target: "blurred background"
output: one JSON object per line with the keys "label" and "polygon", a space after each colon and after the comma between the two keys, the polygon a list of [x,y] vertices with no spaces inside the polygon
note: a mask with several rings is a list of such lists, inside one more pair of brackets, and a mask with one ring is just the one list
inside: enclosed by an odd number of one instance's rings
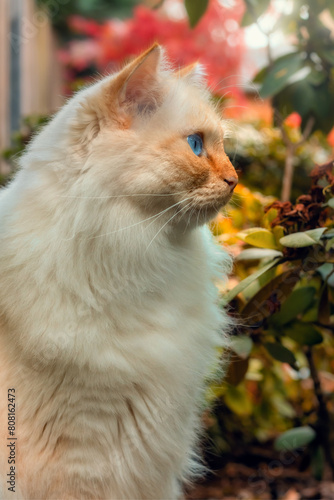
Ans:
{"label": "blurred background", "polygon": [[206,460],[215,472],[188,493],[189,498],[289,499],[334,499],[334,172],[334,0],[0,0],[0,184],[5,185],[15,172],[18,157],[32,136],[73,93],[97,77],[120,69],[123,63],[157,41],[165,47],[167,55],[175,69],[198,60],[205,66],[213,99],[219,103],[227,132],[225,148],[239,174],[240,181],[230,206],[212,223],[211,228],[219,243],[227,245],[236,257],[235,267],[227,285],[221,285],[222,300],[236,318],[227,379],[208,388],[208,405],[215,400],[214,410],[204,410],[202,421],[208,433],[203,445]]}

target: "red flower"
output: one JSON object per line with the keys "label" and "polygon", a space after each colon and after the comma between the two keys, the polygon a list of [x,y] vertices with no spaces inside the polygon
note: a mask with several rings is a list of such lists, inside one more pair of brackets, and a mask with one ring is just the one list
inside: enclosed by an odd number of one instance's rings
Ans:
{"label": "red flower", "polygon": [[100,25],[96,22],[92,20],[89,20],[77,15],[74,15],[69,18],[68,22],[69,26],[74,32],[83,34],[89,36],[93,36],[91,37],[97,36],[100,30]]}
{"label": "red flower", "polygon": [[327,138],[327,140],[330,146],[334,148],[334,128],[332,128],[332,129],[328,135]]}
{"label": "red flower", "polygon": [[299,128],[301,124],[302,120],[300,115],[296,112],[292,112],[284,121],[285,125],[292,128]]}
{"label": "red flower", "polygon": [[87,45],[87,40],[72,40],[62,52],[61,57],[72,75],[77,71],[82,71],[85,60],[83,55],[87,52],[86,67],[95,66],[99,73],[109,72],[120,67],[124,60],[137,54],[156,41],[162,44],[166,49],[167,55],[177,68],[198,61],[204,64],[208,78],[208,83],[216,94],[228,97],[233,96],[239,98],[240,93],[237,86],[243,47],[243,35],[239,27],[239,22],[243,12],[243,4],[241,0],[237,1],[233,8],[224,7],[222,3],[217,0],[211,0],[205,14],[194,29],[190,29],[187,16],[176,19],[172,17],[173,11],[168,9],[168,5],[180,6],[182,15],[183,2],[174,1],[166,2],[166,9],[152,10],[142,5],[135,7],[132,18],[125,20],[112,19],[101,24],[76,16],[71,17],[69,24],[72,30],[89,38],[95,42]]}

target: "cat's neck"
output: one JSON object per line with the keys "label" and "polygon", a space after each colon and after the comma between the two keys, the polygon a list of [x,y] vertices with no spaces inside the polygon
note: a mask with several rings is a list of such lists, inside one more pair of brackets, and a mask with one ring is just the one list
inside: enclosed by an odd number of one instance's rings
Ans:
{"label": "cat's neck", "polygon": [[[35,190],[26,190],[24,195],[16,206],[11,206],[11,224],[4,230],[3,253],[2,257],[3,269],[16,268],[15,274],[29,273],[40,286],[54,281],[65,290],[86,298],[90,296],[91,304],[96,303],[96,297],[113,300],[124,294],[134,297],[148,290],[154,292],[163,289],[163,284],[170,281],[170,277],[176,274],[178,269],[187,262],[198,252],[198,230],[169,225],[167,216],[151,215],[145,216],[125,199],[114,200],[62,197],[56,192],[49,196],[39,187]],[[15,185],[9,188],[15,197]],[[10,202],[10,191],[6,196]]]}

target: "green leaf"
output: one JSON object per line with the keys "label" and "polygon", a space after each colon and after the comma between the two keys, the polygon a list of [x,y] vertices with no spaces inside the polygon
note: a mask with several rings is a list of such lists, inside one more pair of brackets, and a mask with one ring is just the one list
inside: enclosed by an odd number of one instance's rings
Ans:
{"label": "green leaf", "polygon": [[[276,274],[276,269],[273,268],[269,270],[266,273],[261,275],[257,280],[260,287],[261,288],[262,288],[275,278]],[[250,298],[249,299],[254,296],[252,295],[248,297]]]}
{"label": "green leaf", "polygon": [[250,248],[239,252],[241,253],[237,255],[236,260],[257,260],[265,258],[272,258],[283,257],[283,253],[279,251],[271,249],[257,248]]}
{"label": "green leaf", "polygon": [[320,240],[323,233],[327,228],[317,228],[309,231],[293,233],[286,236],[280,239],[280,243],[284,246],[292,248],[299,248],[311,246],[317,244]]}
{"label": "green leaf", "polygon": [[269,68],[268,67],[264,67],[256,74],[252,81],[254,82],[252,83],[262,84],[264,79],[266,76],[269,70]]}
{"label": "green leaf", "polygon": [[283,303],[289,295],[299,279],[299,269],[293,269],[280,274],[263,287],[252,297],[241,311],[241,315],[247,323],[253,325],[270,316],[275,311],[275,307],[277,307],[277,303]]}
{"label": "green leaf", "polygon": [[251,13],[247,10],[245,11],[240,24],[242,28],[249,26],[254,23],[256,22],[256,21]]}
{"label": "green leaf", "polygon": [[292,405],[286,400],[284,396],[278,393],[274,393],[271,397],[271,401],[276,410],[280,413],[279,414],[290,419],[295,417],[296,416],[296,412]]}
{"label": "green leaf", "polygon": [[237,236],[248,244],[261,248],[272,249],[277,249],[275,239],[273,233],[267,229],[263,228],[251,228],[237,234]]}
{"label": "green leaf", "polygon": [[313,304],[316,291],[315,287],[300,287],[292,292],[288,298],[284,303],[281,308],[281,310],[273,315],[270,320],[271,324],[277,327],[283,326],[297,318],[298,314],[300,314],[304,312]]}
{"label": "green leaf", "polygon": [[323,341],[323,337],[319,331],[310,323],[304,323],[300,321],[292,322],[291,325],[284,327],[283,334],[291,338],[301,345],[308,345],[310,346],[318,344]]}
{"label": "green leaf", "polygon": [[330,263],[325,263],[318,267],[317,272],[318,273],[320,274],[324,282],[325,281],[326,281],[334,269],[334,265]]}
{"label": "green leaf", "polygon": [[207,8],[208,4],[208,0],[185,0],[185,7],[188,15],[189,21],[191,28],[194,28],[204,14]]}
{"label": "green leaf", "polygon": [[334,66],[334,50],[324,50],[320,52],[319,53],[320,57],[324,58],[324,59],[332,65]]}
{"label": "green leaf", "polygon": [[317,299],[306,312],[301,315],[301,321],[304,323],[312,323],[312,324],[317,321],[318,317],[318,303]]}
{"label": "green leaf", "polygon": [[313,453],[311,453],[311,468],[313,477],[317,480],[320,481],[322,480],[325,466],[325,456],[324,451],[322,446],[317,446],[317,447]]}
{"label": "green leaf", "polygon": [[245,335],[240,335],[236,336],[232,336],[230,343],[230,348],[241,358],[246,359],[249,355],[251,351],[253,346],[253,342],[251,338],[249,336]]}
{"label": "green leaf", "polygon": [[321,324],[326,325],[330,325],[331,321],[330,318],[331,312],[331,308],[329,294],[329,290],[328,283],[325,283],[320,296],[317,319]]}
{"label": "green leaf", "polygon": [[303,60],[303,55],[299,52],[294,52],[285,55],[277,59],[265,77],[260,91],[261,98],[271,97],[280,92],[283,88],[287,86],[290,78],[302,68]]}
{"label": "green leaf", "polygon": [[333,248],[334,248],[334,238],[333,238],[329,240],[328,240],[325,247],[327,252],[331,251],[329,250]]}
{"label": "green leaf", "polygon": [[264,346],[272,357],[277,360],[281,362],[287,363],[293,367],[294,368],[296,368],[296,359],[294,355],[291,351],[281,344],[277,342],[268,342],[264,344]]}
{"label": "green leaf", "polygon": [[246,5],[246,10],[243,17],[241,22],[241,26],[244,27],[248,26],[256,22],[259,17],[266,11],[269,5],[271,0],[244,0]]}
{"label": "green leaf", "polygon": [[303,426],[289,430],[280,435],[275,441],[274,446],[277,451],[281,451],[292,450],[300,448],[305,446],[312,442],[316,437],[316,433],[311,427],[307,426]]}
{"label": "green leaf", "polygon": [[326,70],[325,72],[323,69],[323,71],[312,69],[310,73],[307,77],[308,80],[312,85],[317,86],[321,84],[326,80],[327,76]]}
{"label": "green leaf", "polygon": [[[333,128],[333,118],[331,110],[334,109],[334,96],[329,79],[327,78],[322,84],[315,86],[309,81],[310,75],[302,82],[309,86],[312,90],[313,96],[308,106],[303,105],[304,109],[309,108],[310,112],[302,112],[300,113],[303,119],[302,126],[303,129],[310,116],[315,117],[315,122],[314,129],[319,129],[326,133],[327,133]],[[303,89],[299,87],[299,91],[303,91]]]}
{"label": "green leaf", "polygon": [[292,112],[297,112],[302,118],[302,130],[304,130],[309,118],[315,119],[313,130],[319,129],[325,133],[329,132],[333,126],[333,121],[332,114],[330,110],[334,108],[334,94],[331,90],[327,79],[322,85],[314,86],[306,77],[281,89],[281,91],[274,96],[273,104],[283,118]]}
{"label": "green leaf", "polygon": [[282,261],[276,259],[266,265],[262,267],[255,272],[250,275],[239,283],[233,289],[226,293],[222,300],[221,305],[224,306],[232,300],[248,286],[255,280],[259,278],[263,274],[273,267],[278,265]]}
{"label": "green leaf", "polygon": [[319,242],[320,241],[323,234],[327,229],[327,227],[320,227],[322,228],[318,228],[306,231],[305,233],[312,238],[317,242]]}

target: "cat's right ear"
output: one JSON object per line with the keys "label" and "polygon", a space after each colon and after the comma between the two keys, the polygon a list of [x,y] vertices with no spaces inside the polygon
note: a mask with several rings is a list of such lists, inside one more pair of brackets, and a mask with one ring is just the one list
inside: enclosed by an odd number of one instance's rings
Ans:
{"label": "cat's right ear", "polygon": [[178,72],[179,77],[186,80],[190,84],[199,87],[205,87],[206,83],[206,74],[203,66],[197,62],[196,62],[182,68]]}

